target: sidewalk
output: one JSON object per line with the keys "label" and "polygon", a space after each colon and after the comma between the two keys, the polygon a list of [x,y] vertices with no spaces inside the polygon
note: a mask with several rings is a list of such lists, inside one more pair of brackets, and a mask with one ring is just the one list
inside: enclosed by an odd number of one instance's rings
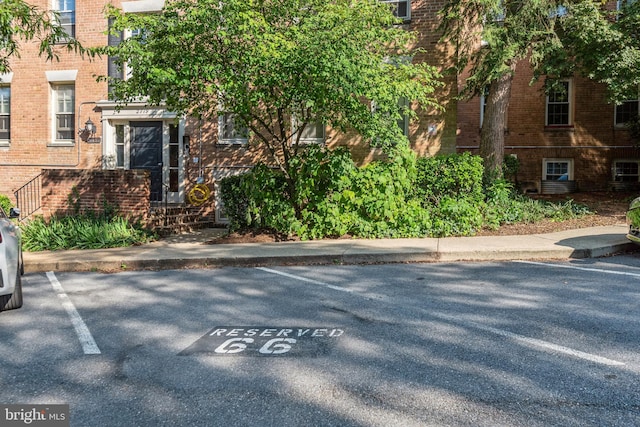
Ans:
{"label": "sidewalk", "polygon": [[206,244],[216,235],[227,231],[220,229],[210,229],[171,237],[140,246],[95,250],[52,251],[24,253],[25,269],[26,273],[53,271],[99,271],[112,272],[129,270],[198,268],[232,266],[298,265],[311,264],[353,264],[427,262],[527,260],[569,259],[574,258],[595,258],[632,250],[637,247],[626,239],[627,225],[597,227],[534,235],[397,239],[355,240],[327,240],[295,242],[227,244]]}

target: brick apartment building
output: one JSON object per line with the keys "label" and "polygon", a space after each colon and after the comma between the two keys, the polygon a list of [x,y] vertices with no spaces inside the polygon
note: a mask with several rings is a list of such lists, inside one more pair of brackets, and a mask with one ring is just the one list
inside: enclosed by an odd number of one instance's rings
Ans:
{"label": "brick apartment building", "polygon": [[[234,131],[232,118],[222,114],[218,121],[205,123],[181,117],[163,108],[132,104],[120,109],[109,99],[107,83],[96,81],[96,76],[117,73],[126,77],[126,70],[117,70],[108,58],[89,59],[62,52],[59,62],[46,62],[38,56],[35,44],[24,44],[20,58],[11,59],[12,72],[0,77],[0,194],[11,196],[25,185],[43,187],[36,193],[45,215],[64,208],[74,186],[89,205],[101,197],[117,203],[126,210],[141,212],[148,208],[150,202],[185,204],[190,187],[201,180],[215,190],[216,179],[246,170],[265,154]],[[620,123],[639,105],[637,99],[618,108],[606,103],[604,88],[578,78],[567,81],[568,98],[544,96],[539,87],[530,87],[526,69],[522,66],[514,82],[508,120],[507,153],[516,154],[521,164],[518,180],[541,192],[546,181],[566,179],[581,190],[604,189],[613,181],[638,181],[639,154]],[[452,75],[438,94],[445,111],[422,111],[419,123],[403,124],[413,147],[421,156],[477,149],[482,116],[481,99],[458,103],[455,99],[459,83]],[[109,2],[129,13],[152,13],[161,10],[165,0],[30,0],[38,8],[58,10],[64,27],[87,47],[116,43],[120,37],[107,36],[108,23],[104,16],[104,8]],[[450,65],[452,51],[438,39],[438,13],[444,1],[414,0],[389,0],[404,20],[403,27],[419,32],[419,44],[428,51],[427,57],[414,57],[414,61],[425,61],[444,69]],[[322,142],[329,146],[348,145],[358,162],[367,162],[377,154],[357,139],[341,135],[321,125],[311,128],[305,137],[311,142]],[[553,110],[566,113],[551,117],[546,108],[551,102],[561,105]],[[215,209],[215,195],[208,204]],[[31,194],[24,189],[17,194]]]}

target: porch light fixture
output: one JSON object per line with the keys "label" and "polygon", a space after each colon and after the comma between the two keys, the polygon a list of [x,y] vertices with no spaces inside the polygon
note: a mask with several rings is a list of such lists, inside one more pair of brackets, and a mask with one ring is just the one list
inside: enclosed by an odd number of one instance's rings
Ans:
{"label": "porch light fixture", "polygon": [[96,131],[96,127],[94,123],[92,122],[90,118],[87,118],[89,119],[85,122],[85,126],[84,130],[92,135],[94,135]]}
{"label": "porch light fixture", "polygon": [[[78,134],[81,139],[86,142],[96,142],[94,136],[96,132],[96,126],[89,117],[83,126],[85,127],[78,130]],[[99,143],[99,138],[98,141]]]}

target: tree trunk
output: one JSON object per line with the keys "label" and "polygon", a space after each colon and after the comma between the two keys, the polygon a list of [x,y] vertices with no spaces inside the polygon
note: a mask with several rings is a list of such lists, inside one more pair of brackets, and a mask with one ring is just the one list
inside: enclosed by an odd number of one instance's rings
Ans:
{"label": "tree trunk", "polygon": [[480,155],[484,161],[485,179],[491,180],[503,178],[502,166],[504,155],[504,142],[506,129],[507,114],[510,98],[513,76],[516,67],[515,61],[510,64],[510,70],[491,83],[487,100],[483,123],[481,130],[480,151]]}

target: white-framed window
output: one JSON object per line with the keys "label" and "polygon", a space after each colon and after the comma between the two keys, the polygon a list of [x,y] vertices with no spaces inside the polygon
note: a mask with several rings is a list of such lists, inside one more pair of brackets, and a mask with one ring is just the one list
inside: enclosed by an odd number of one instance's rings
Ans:
{"label": "white-framed window", "polygon": [[557,126],[572,126],[572,88],[571,81],[567,80],[559,82],[557,87],[549,91],[546,97],[546,118],[545,125],[550,127]]}
{"label": "white-framed window", "polygon": [[542,180],[549,181],[574,181],[573,159],[543,159]]}
{"label": "white-framed window", "polygon": [[[306,124],[300,135],[299,142],[302,144],[324,144],[326,136],[325,129],[326,127],[324,123],[320,121],[315,121]],[[294,134],[293,139],[294,143],[297,139],[297,133],[301,124],[294,117],[292,120],[292,126]]]}
{"label": "white-framed window", "polygon": [[379,0],[385,3],[389,4],[394,15],[395,16],[404,20],[411,20],[411,0]]}
{"label": "white-framed window", "polygon": [[640,100],[632,100],[628,101],[625,101],[620,104],[615,106],[615,123],[616,127],[623,127],[626,123],[631,121],[636,118],[640,115]]}
{"label": "white-framed window", "polygon": [[113,127],[115,128],[115,133],[114,135],[115,139],[114,143],[115,147],[115,168],[119,169],[123,169],[127,166],[125,163],[125,149],[126,145],[125,136],[125,124],[117,124]]}
{"label": "white-framed window", "polygon": [[75,84],[71,83],[64,83],[60,84],[51,84],[53,103],[54,140],[60,142],[74,141],[75,137]]}
{"label": "white-framed window", "polygon": [[[408,137],[409,135],[409,115],[407,114],[405,109],[409,107],[409,102],[406,98],[402,97],[397,101],[398,110],[401,114],[401,116],[396,122],[398,126],[401,130],[403,134]],[[371,109],[372,113],[377,112],[378,108],[377,104],[373,100],[371,104]]]}
{"label": "white-framed window", "polygon": [[640,181],[639,164],[640,160],[618,160],[614,161],[612,169],[613,173],[613,181],[618,182],[636,182]]}
{"label": "white-framed window", "polygon": [[53,9],[55,11],[58,13],[58,23],[63,29],[69,38],[75,38],[76,13],[75,0],[54,0]]}
{"label": "white-framed window", "polygon": [[0,88],[0,142],[8,142],[10,139],[11,97],[11,89],[9,85],[1,85]]}
{"label": "white-framed window", "polygon": [[248,130],[245,126],[241,126],[237,124],[233,114],[231,113],[224,113],[219,116],[218,127],[218,135],[219,143],[224,144],[245,144],[248,140]]}

